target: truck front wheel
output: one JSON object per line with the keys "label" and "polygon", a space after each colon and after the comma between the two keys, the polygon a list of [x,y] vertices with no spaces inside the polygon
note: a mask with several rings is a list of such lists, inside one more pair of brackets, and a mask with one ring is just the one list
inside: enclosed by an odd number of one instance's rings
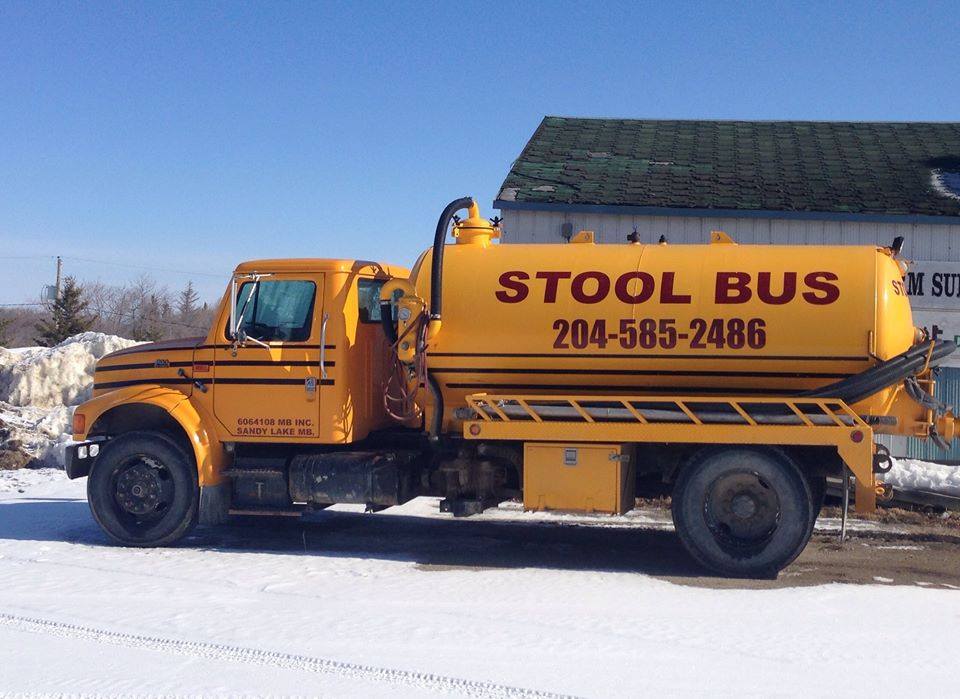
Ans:
{"label": "truck front wheel", "polygon": [[158,433],[144,432],[129,432],[108,442],[92,467],[87,484],[88,500],[94,519],[111,538],[124,545],[145,547],[169,545],[186,535],[197,522],[199,490],[196,470],[189,459],[173,441]]}
{"label": "truck front wheel", "polygon": [[807,543],[813,531],[814,506],[810,488],[798,466],[784,453],[776,449],[729,447],[712,449],[699,453],[681,472],[674,488],[672,510],[676,530],[685,548],[701,564],[722,574],[737,577],[773,577],[797,557]]}

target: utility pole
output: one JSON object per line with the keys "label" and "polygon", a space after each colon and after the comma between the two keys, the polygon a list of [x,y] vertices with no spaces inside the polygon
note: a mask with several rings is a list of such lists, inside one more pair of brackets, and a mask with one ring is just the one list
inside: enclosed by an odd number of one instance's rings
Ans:
{"label": "utility pole", "polygon": [[60,298],[61,281],[62,267],[62,260],[59,254],[56,258],[56,270],[55,293],[55,300],[59,300]]}

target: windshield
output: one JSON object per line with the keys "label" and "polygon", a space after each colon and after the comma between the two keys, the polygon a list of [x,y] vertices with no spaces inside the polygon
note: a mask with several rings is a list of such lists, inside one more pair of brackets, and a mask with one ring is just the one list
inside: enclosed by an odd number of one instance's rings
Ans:
{"label": "windshield", "polygon": [[236,301],[239,331],[249,337],[261,341],[305,341],[310,338],[316,287],[314,281],[300,280],[269,281],[246,282],[239,288]]}

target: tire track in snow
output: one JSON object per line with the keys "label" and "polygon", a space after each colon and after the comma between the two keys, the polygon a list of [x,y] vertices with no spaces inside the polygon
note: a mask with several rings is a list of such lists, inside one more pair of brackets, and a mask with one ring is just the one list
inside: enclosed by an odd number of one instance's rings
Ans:
{"label": "tire track in snow", "polygon": [[118,632],[50,620],[0,613],[0,626],[24,632],[47,634],[65,638],[95,642],[115,646],[156,651],[202,659],[237,662],[283,669],[410,686],[421,689],[483,698],[516,697],[527,699],[576,699],[572,696],[481,681],[457,678],[429,673],[387,668],[294,654],[195,641],[189,641]]}

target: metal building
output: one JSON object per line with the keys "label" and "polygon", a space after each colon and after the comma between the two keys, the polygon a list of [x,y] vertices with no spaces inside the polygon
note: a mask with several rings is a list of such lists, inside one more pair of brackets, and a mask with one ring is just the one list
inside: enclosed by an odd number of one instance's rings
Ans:
{"label": "metal building", "polygon": [[[913,261],[908,284],[917,323],[937,335],[960,341],[960,123],[639,120],[545,117],[512,167],[493,205],[502,212],[504,243],[560,242],[580,230],[594,230],[598,242],[622,242],[635,230],[643,242],[704,243],[712,230],[723,230],[740,243],[785,244],[889,244],[897,237],[904,237],[904,256]],[[946,455],[913,440],[892,444],[895,454],[960,461],[960,446]],[[941,371],[939,392],[944,399],[960,397],[960,352]]]}

